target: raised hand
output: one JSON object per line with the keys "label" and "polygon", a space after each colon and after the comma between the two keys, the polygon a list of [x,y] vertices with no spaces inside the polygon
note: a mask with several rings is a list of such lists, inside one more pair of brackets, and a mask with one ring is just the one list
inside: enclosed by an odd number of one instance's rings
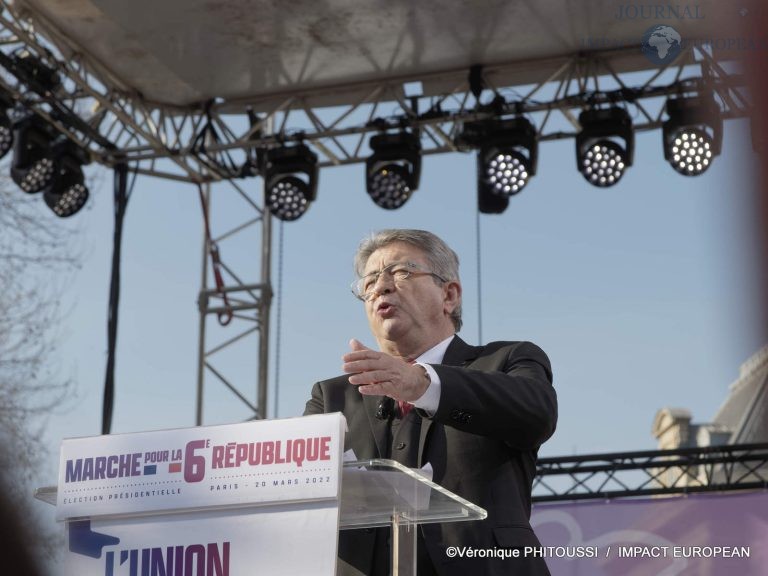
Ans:
{"label": "raised hand", "polygon": [[429,386],[430,380],[423,368],[395,356],[368,348],[356,339],[351,339],[350,344],[351,351],[343,356],[343,371],[350,374],[349,383],[358,386],[361,394],[370,395],[385,395],[398,400],[413,402],[422,396]]}

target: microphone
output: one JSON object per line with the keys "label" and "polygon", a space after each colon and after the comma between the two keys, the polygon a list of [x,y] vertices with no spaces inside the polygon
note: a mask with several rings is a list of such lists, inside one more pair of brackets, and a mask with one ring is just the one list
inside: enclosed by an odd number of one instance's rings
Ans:
{"label": "microphone", "polygon": [[378,404],[376,412],[375,417],[380,420],[390,420],[394,417],[395,413],[394,406],[395,406],[394,399],[389,397],[384,397]]}

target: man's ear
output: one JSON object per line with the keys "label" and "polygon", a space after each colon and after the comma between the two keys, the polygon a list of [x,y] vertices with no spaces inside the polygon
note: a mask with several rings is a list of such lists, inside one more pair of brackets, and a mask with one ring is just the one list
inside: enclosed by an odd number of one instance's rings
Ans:
{"label": "man's ear", "polygon": [[449,281],[443,284],[444,292],[444,311],[450,315],[458,306],[461,301],[462,288],[460,283],[457,281]]}

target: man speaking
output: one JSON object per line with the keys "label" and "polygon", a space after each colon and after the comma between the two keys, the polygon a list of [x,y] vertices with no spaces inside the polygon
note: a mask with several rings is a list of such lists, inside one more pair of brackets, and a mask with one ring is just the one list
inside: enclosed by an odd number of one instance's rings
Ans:
{"label": "man speaking", "polygon": [[[440,238],[425,230],[381,230],[362,241],[355,257],[356,279],[351,290],[362,302],[379,350],[369,349],[354,338],[350,342],[351,351],[343,355],[343,376],[316,383],[304,414],[343,412],[349,425],[344,450],[352,450],[358,459],[389,458],[413,468],[431,464],[434,482],[487,510],[488,517],[481,521],[422,525],[418,530],[418,576],[512,575],[522,576],[550,574],[542,558],[474,557],[447,554],[448,548],[505,549],[540,545],[529,524],[532,486],[538,449],[554,432],[557,418],[557,403],[549,360],[543,350],[529,342],[498,341],[481,346],[470,346],[455,334],[461,329],[461,285],[458,272],[458,257]],[[389,575],[389,530],[346,530],[340,533],[338,575]]]}

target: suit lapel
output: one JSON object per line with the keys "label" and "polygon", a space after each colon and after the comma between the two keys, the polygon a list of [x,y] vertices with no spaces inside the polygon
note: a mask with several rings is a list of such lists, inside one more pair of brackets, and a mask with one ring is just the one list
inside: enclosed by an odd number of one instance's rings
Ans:
{"label": "suit lapel", "polygon": [[[442,364],[452,366],[465,366],[478,357],[482,347],[475,347],[468,344],[455,335],[445,352]],[[421,467],[425,464],[422,460],[433,425],[433,420],[429,418],[422,418],[418,452],[418,466]]]}

